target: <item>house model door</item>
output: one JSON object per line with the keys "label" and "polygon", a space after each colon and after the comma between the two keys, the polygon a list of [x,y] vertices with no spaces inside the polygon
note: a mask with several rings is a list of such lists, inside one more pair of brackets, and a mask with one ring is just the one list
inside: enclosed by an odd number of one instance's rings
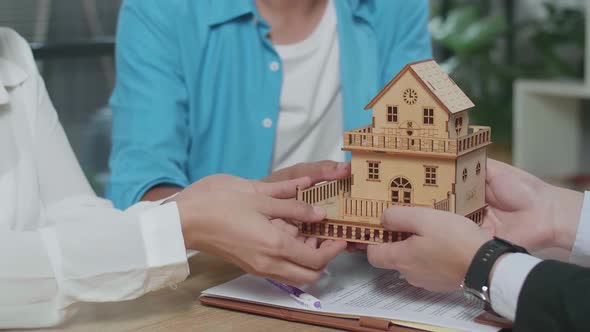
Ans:
{"label": "house model door", "polygon": [[391,201],[398,203],[404,203],[408,204],[412,202],[412,186],[410,182],[405,178],[401,177],[396,177],[398,178],[393,179],[390,186],[391,194]]}

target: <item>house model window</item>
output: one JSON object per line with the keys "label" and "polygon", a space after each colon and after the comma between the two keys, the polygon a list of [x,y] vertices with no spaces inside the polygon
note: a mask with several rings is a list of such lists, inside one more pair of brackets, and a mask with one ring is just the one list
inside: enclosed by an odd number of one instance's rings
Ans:
{"label": "house model window", "polygon": [[461,133],[463,121],[462,122],[462,117],[459,117],[455,119],[455,126],[456,134],[459,135]]}
{"label": "house model window", "polygon": [[462,180],[465,182],[467,180],[468,172],[466,168],[464,168],[462,172]]}
{"label": "house model window", "polygon": [[406,178],[402,177],[397,177],[392,181],[390,186],[391,192],[391,201],[399,203],[410,204],[412,201],[412,186],[410,182]]}
{"label": "house model window", "polygon": [[436,169],[438,169],[434,166],[425,166],[425,184],[428,185],[435,185],[437,184],[436,173]]}
{"label": "house model window", "polygon": [[379,166],[380,162],[376,161],[367,161],[368,165],[368,180],[371,181],[378,181],[380,180],[379,175]]}
{"label": "house model window", "polygon": [[398,110],[397,106],[392,106],[388,105],[387,108],[387,121],[390,122],[397,122],[398,120]]}
{"label": "house model window", "polygon": [[424,108],[423,113],[423,123],[427,125],[433,125],[434,123],[434,109],[432,108]]}
{"label": "house model window", "polygon": [[476,166],[476,175],[480,175],[481,171],[481,165],[479,161]]}

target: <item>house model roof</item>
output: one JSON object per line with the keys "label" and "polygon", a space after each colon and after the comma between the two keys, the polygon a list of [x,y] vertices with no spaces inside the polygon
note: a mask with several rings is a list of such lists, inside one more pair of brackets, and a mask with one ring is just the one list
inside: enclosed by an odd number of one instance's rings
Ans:
{"label": "house model roof", "polygon": [[431,59],[408,64],[364,107],[369,110],[397,81],[405,72],[410,71],[417,81],[422,84],[447,112],[452,113],[457,113],[474,107],[475,105],[447,74],[435,61]]}

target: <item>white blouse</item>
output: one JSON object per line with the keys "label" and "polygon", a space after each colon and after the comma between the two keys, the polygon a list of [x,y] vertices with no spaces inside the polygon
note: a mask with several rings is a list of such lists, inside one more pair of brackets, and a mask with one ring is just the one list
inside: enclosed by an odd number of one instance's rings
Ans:
{"label": "white blouse", "polygon": [[184,280],[189,271],[176,203],[141,202],[124,211],[115,210],[110,202],[96,197],[83,174],[67,140],[44,86],[27,43],[12,30],[0,28],[0,328],[21,327],[38,327],[58,324],[74,312],[79,302],[99,302],[128,300],[164,286]]}

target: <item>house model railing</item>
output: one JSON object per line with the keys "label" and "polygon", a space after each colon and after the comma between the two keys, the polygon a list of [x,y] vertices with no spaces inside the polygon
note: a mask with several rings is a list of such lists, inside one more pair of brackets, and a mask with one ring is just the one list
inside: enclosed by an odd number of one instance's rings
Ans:
{"label": "house model railing", "polygon": [[381,150],[387,152],[406,152],[410,151],[434,154],[459,156],[491,143],[491,130],[489,127],[477,126],[470,126],[468,135],[458,138],[451,139],[401,135],[394,135],[387,133],[373,133],[371,126],[367,126],[344,132],[344,150],[354,147],[355,149],[364,148],[368,150]]}
{"label": "house model railing", "polygon": [[310,204],[325,203],[332,200],[338,208],[338,216],[344,220],[350,217],[352,221],[361,218],[368,224],[380,224],[380,219],[384,211],[388,208],[394,206],[401,206],[424,207],[447,211],[451,211],[450,197],[440,201],[428,205],[424,204],[417,204],[367,199],[351,197],[350,194],[352,181],[351,177],[343,179],[327,182],[302,190],[297,189],[296,199]]}
{"label": "house model railing", "polygon": [[303,234],[320,238],[337,238],[347,240],[351,240],[355,242],[372,244],[377,243],[384,243],[404,240],[412,235],[411,233],[389,231],[385,230],[378,225],[368,225],[364,224],[352,225],[346,225],[336,222],[332,222],[328,220],[327,222],[316,224],[303,223],[299,225],[299,231]]}
{"label": "house model railing", "polygon": [[309,204],[313,204],[325,201],[337,196],[340,192],[344,192],[349,193],[351,190],[352,179],[349,176],[348,178],[322,183],[303,190],[297,190],[296,199],[305,202]]}
{"label": "house model railing", "polygon": [[356,217],[355,220],[359,218],[366,218],[371,222],[375,221],[379,222],[384,210],[393,206],[402,206],[425,207],[433,208],[433,205],[425,205],[388,201],[347,197],[342,192],[340,198],[341,216],[345,219],[348,217]]}
{"label": "house model railing", "polygon": [[[329,218],[326,222],[316,224],[302,223],[297,226],[302,234],[323,238],[339,238],[364,243],[379,243],[401,241],[412,235],[412,233],[388,231],[383,229],[380,224],[380,217],[386,209],[392,206],[415,206],[431,208],[450,212],[452,204],[452,196],[429,205],[410,204],[368,199],[362,199],[350,197],[352,178],[348,178],[327,182],[305,189],[297,190],[296,199],[312,204],[332,201],[334,206],[339,207],[338,214],[338,220],[355,220],[355,224],[345,224],[340,221],[334,221]],[[479,224],[483,221],[483,208],[465,216]],[[358,222],[359,218],[363,218],[365,222]]]}

